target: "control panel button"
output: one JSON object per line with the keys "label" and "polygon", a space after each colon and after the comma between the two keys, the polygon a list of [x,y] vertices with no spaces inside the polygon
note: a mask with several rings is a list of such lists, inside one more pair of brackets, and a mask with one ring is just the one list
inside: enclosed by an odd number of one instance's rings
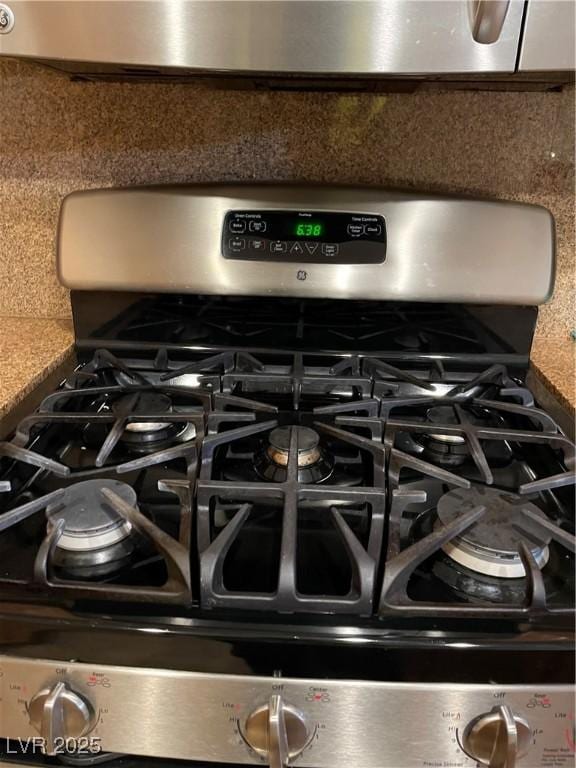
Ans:
{"label": "control panel button", "polygon": [[229,223],[229,229],[232,233],[241,234],[245,233],[246,229],[246,223],[244,220],[236,219],[232,219]]}
{"label": "control panel button", "polygon": [[255,251],[264,251],[266,248],[266,240],[259,238],[254,238],[249,241],[250,243],[250,248]]}
{"label": "control panel button", "polygon": [[298,242],[297,242],[292,245],[290,252],[292,254],[298,255],[302,255],[304,252],[302,245]]}
{"label": "control panel button", "polygon": [[324,243],[322,246],[322,252],[324,256],[331,257],[338,255],[339,251],[339,245],[334,243]]}
{"label": "control panel button", "polygon": [[266,233],[267,225],[266,221],[260,220],[254,220],[249,222],[249,231],[255,233]]}
{"label": "control panel button", "polygon": [[365,234],[373,236],[380,236],[382,232],[382,227],[378,224],[367,224],[365,227]]}
{"label": "control panel button", "polygon": [[5,34],[9,33],[12,29],[14,25],[14,16],[13,12],[10,7],[4,4],[5,3],[0,3],[0,34]]}
{"label": "control panel button", "polygon": [[246,242],[244,238],[231,238],[229,241],[229,247],[231,251],[235,252],[239,252],[245,250],[246,246]]}
{"label": "control panel button", "polygon": [[273,253],[287,253],[287,242],[283,241],[272,241],[270,244],[270,251]]}
{"label": "control panel button", "polygon": [[479,764],[491,768],[515,768],[517,758],[523,757],[528,751],[531,739],[531,728],[524,718],[515,715],[507,705],[501,705],[473,720],[464,731],[462,745],[467,754]]}
{"label": "control panel button", "polygon": [[348,224],[347,231],[350,236],[356,237],[360,236],[364,234],[364,225],[360,224]]}
{"label": "control panel button", "polygon": [[32,698],[29,704],[28,713],[31,725],[40,733],[44,740],[43,750],[47,754],[55,754],[59,748],[59,741],[63,739],[74,739],[85,735],[95,725],[95,716],[93,708],[85,698],[72,690],[62,681],[50,688],[43,689]]}
{"label": "control panel button", "polygon": [[313,255],[316,251],[318,247],[319,243],[317,242],[305,242],[305,247],[307,251],[310,255]]}

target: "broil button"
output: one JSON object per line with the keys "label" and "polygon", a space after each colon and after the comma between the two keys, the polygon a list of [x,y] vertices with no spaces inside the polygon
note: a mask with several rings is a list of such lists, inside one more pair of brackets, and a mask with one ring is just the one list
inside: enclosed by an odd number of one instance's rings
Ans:
{"label": "broil button", "polygon": [[246,246],[246,242],[244,238],[231,238],[229,241],[229,247],[231,251],[235,252],[239,252],[244,250]]}

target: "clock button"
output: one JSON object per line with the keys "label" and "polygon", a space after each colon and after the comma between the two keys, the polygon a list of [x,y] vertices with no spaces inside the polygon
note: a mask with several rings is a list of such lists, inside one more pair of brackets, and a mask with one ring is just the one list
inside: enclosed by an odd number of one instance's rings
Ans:
{"label": "clock button", "polygon": [[372,225],[366,225],[365,230],[366,235],[380,236],[382,231],[381,226],[382,225],[376,224]]}

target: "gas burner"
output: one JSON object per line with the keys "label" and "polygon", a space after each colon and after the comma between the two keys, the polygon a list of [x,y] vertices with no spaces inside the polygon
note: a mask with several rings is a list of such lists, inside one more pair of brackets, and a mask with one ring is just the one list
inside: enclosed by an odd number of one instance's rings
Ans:
{"label": "gas burner", "polygon": [[525,569],[518,550],[522,543],[528,548],[538,566],[542,569],[549,559],[550,536],[530,537],[522,532],[521,519],[525,510],[545,521],[547,517],[536,505],[513,493],[499,489],[474,486],[468,489],[455,489],[443,495],[438,502],[437,509],[439,523],[447,526],[463,514],[480,506],[486,506],[487,512],[462,534],[443,545],[442,550],[454,561],[476,573],[501,579],[516,579],[525,577]]}
{"label": "gas burner", "polygon": [[[449,466],[453,467],[460,466],[465,463],[470,453],[464,434],[439,434],[432,432],[421,435],[419,442],[425,449],[423,454],[426,459],[434,462],[441,466]],[[455,409],[449,405],[438,405],[427,410],[426,419],[430,424],[447,425],[459,425],[459,421]]]}
{"label": "gas burner", "polygon": [[47,505],[46,510],[48,535],[61,520],[64,524],[53,555],[53,563],[71,576],[82,579],[101,578],[119,570],[128,562],[135,549],[135,539],[130,522],[113,509],[102,493],[105,488],[112,491],[123,501],[133,507],[137,506],[137,495],[129,485],[115,480],[86,480],[67,487],[62,497]]}
{"label": "gas burner", "polygon": [[255,468],[260,477],[267,481],[278,482],[285,482],[287,478],[291,434],[295,430],[298,440],[297,460],[298,472],[298,481],[302,483],[322,483],[330,477],[334,468],[334,460],[321,448],[319,435],[314,429],[303,426],[285,426],[273,429],[269,434],[267,442],[255,458]]}
{"label": "gas burner", "polygon": [[[126,424],[120,440],[134,448],[146,448],[153,444],[170,441],[181,435],[187,425],[172,422],[152,421],[131,421]],[[173,411],[172,399],[163,393],[152,391],[139,393],[136,398],[131,394],[124,395],[116,401],[112,407],[113,412],[119,416],[129,413],[133,415],[145,414],[170,415]]]}

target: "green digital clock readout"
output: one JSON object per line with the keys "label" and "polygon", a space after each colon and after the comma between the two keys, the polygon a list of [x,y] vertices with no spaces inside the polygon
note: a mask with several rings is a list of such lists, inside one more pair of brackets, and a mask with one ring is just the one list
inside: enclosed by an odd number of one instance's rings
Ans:
{"label": "green digital clock readout", "polygon": [[301,222],[296,223],[293,230],[293,234],[298,237],[319,237],[323,235],[324,231],[324,224],[319,222],[309,221]]}

